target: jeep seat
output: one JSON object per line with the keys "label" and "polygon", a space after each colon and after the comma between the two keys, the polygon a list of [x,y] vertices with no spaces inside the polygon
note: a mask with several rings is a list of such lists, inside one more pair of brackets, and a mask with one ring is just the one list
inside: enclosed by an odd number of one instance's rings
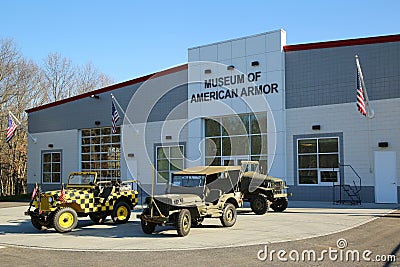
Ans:
{"label": "jeep seat", "polygon": [[219,178],[208,184],[207,183],[207,187],[211,190],[215,190],[216,189],[222,191],[223,193],[227,193],[233,190],[232,185],[232,184],[229,178]]}
{"label": "jeep seat", "polygon": [[204,188],[202,187],[189,187],[177,186],[171,185],[169,191],[170,194],[193,194],[198,196],[201,198],[203,198],[204,194]]}
{"label": "jeep seat", "polygon": [[115,186],[107,186],[103,187],[100,191],[99,195],[100,199],[100,202],[104,204],[106,200],[111,194],[115,192]]}
{"label": "jeep seat", "polygon": [[207,194],[205,200],[206,203],[214,203],[218,202],[218,201],[222,194],[222,191],[219,189],[209,189],[207,192]]}

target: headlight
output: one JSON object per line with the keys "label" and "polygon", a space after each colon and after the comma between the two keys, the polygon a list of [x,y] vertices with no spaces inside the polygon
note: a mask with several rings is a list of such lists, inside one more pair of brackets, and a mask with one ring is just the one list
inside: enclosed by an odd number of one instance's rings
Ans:
{"label": "headlight", "polygon": [[51,204],[53,201],[53,197],[51,196],[48,197],[48,202]]}

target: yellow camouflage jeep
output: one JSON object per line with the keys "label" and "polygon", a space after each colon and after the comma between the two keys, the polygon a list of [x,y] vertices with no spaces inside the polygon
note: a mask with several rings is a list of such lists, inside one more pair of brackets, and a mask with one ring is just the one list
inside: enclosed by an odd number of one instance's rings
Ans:
{"label": "yellow camouflage jeep", "polygon": [[[40,187],[36,186],[32,195],[32,199],[28,209],[24,214],[30,216],[32,224],[34,227],[40,230],[54,227],[59,232],[68,232],[77,227],[78,217],[85,217],[89,215],[90,219],[96,223],[100,223],[104,222],[107,216],[111,215],[112,219],[115,223],[125,223],[130,219],[131,211],[138,201],[138,193],[133,187],[134,180],[121,182],[116,180],[110,181],[97,181],[97,172],[74,172],[69,174],[68,184],[60,190],[44,192],[40,192]],[[30,209],[34,207],[33,211]]]}

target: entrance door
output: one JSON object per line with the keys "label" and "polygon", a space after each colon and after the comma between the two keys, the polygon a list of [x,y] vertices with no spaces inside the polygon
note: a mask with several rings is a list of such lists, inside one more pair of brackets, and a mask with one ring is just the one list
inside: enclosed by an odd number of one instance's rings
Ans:
{"label": "entrance door", "polygon": [[398,203],[397,192],[396,162],[396,152],[392,151],[376,151],[374,155],[375,171],[375,203]]}
{"label": "entrance door", "polygon": [[234,166],[241,165],[241,162],[244,160],[249,160],[248,157],[244,156],[236,156],[232,157],[223,157],[222,160],[222,165],[225,166]]}

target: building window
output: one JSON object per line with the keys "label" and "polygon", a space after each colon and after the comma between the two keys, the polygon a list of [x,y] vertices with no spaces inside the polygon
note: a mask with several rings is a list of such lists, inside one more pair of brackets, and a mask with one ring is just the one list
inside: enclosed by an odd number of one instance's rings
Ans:
{"label": "building window", "polygon": [[97,172],[99,177],[103,179],[107,179],[120,178],[121,176],[120,168],[121,150],[121,141],[120,127],[117,127],[117,132],[113,135],[110,127],[103,127],[105,128],[84,129],[82,130],[81,145],[81,171],[93,171]]}
{"label": "building window", "polygon": [[298,175],[298,181],[300,185],[322,185],[327,183],[338,182],[339,160],[339,139],[335,137],[336,138],[323,138],[301,139],[297,139],[297,149],[298,153],[297,157]]}
{"label": "building window", "polygon": [[45,151],[47,152],[42,152],[42,182],[45,183],[61,183],[61,151]]}
{"label": "building window", "polygon": [[245,114],[229,116],[208,118],[204,120],[205,122],[205,131],[206,145],[205,149],[206,153],[206,165],[225,165],[229,162],[236,164],[240,164],[240,162],[236,160],[228,160],[231,159],[238,158],[236,159],[258,160],[263,170],[267,170],[267,113],[258,113],[256,114]]}
{"label": "building window", "polygon": [[171,173],[178,171],[183,169],[184,163],[184,145],[176,145],[174,146],[156,146],[156,163],[157,183],[165,183],[169,180]]}

